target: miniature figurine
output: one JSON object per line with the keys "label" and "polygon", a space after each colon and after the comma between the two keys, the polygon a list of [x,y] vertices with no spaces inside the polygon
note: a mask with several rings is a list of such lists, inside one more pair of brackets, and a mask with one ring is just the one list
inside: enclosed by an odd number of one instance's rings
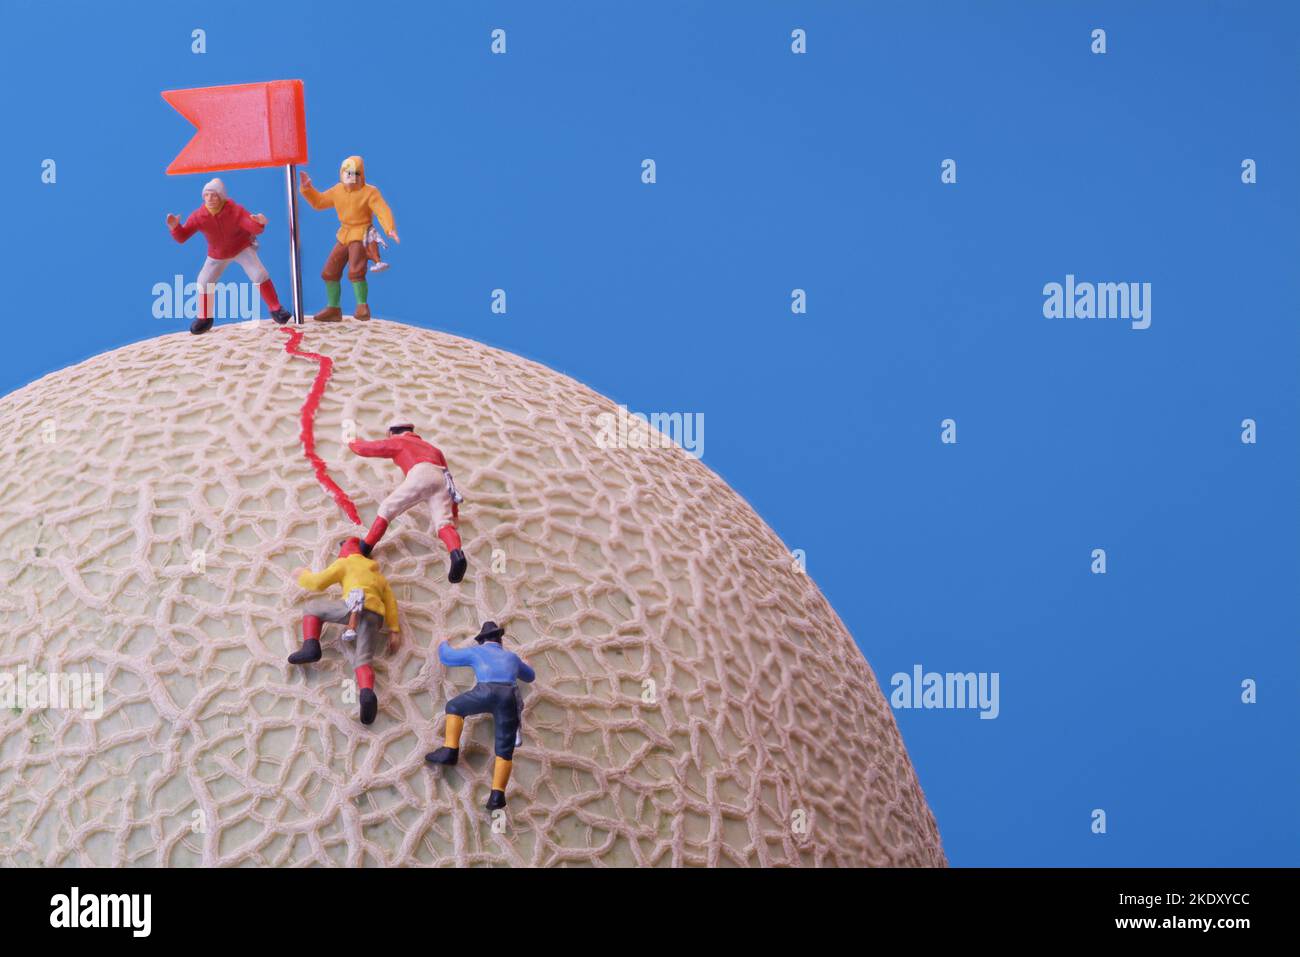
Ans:
{"label": "miniature figurine", "polygon": [[[345,600],[319,596],[306,601],[302,624],[303,644],[301,649],[287,657],[290,664],[306,664],[319,661],[322,656],[320,641],[322,622],[346,623],[355,640],[354,666],[359,695],[360,719],[363,724],[370,724],[376,719],[378,700],[374,687],[373,656],[383,627],[389,631],[387,647],[390,654],[399,647],[400,637],[397,604],[391,588],[374,560],[361,554],[359,538],[351,537],[342,541],[338,558],[319,574],[302,567],[296,573],[299,586],[312,591],[322,591],[334,584],[341,584]],[[350,640],[346,631],[343,639]]]}
{"label": "miniature figurine", "polygon": [[356,640],[360,614],[364,611],[365,595],[364,589],[354,588],[347,592],[347,596],[345,600],[349,614],[347,621],[347,627],[341,635],[342,640],[347,641]]}
{"label": "miniature figurine", "polygon": [[466,716],[489,713],[493,716],[495,758],[491,790],[486,806],[490,812],[506,806],[505,791],[511,772],[520,720],[520,700],[516,681],[532,682],[536,679],[533,669],[516,655],[502,648],[503,629],[492,621],[486,621],[475,638],[478,647],[452,648],[446,640],[439,645],[439,659],[446,666],[468,666],[473,668],[477,681],[474,687],[450,700],[445,707],[446,721],[444,746],[425,756],[428,763],[452,766],[458,762],[460,738]]}
{"label": "miniature figurine", "polygon": [[243,207],[227,198],[225,186],[219,178],[214,178],[202,188],[203,205],[194,211],[183,224],[175,214],[167,214],[166,223],[177,242],[184,243],[196,232],[202,232],[207,240],[207,257],[197,279],[200,292],[199,314],[190,327],[193,334],[201,334],[211,328],[215,319],[212,287],[232,261],[239,262],[251,282],[257,285],[260,295],[270,309],[272,318],[279,324],[285,324],[293,315],[281,306],[269,274],[257,254],[255,237],[264,230],[267,220],[264,214],[250,215]]}
{"label": "miniature figurine", "polygon": [[382,260],[380,248],[387,250],[387,244],[379,231],[372,226],[367,232],[365,244],[369,265],[369,272],[374,273],[382,272],[390,268],[390,264]]}
{"label": "miniature figurine", "polygon": [[369,320],[367,269],[370,258],[366,247],[368,234],[372,227],[372,216],[377,218],[386,233],[396,242],[400,242],[391,211],[377,187],[365,183],[363,159],[359,156],[349,156],[340,167],[340,181],[322,193],[316,190],[306,172],[300,171],[300,192],[312,207],[319,210],[335,208],[341,224],[336,236],[336,243],[327,258],[321,274],[326,286],[327,307],[313,315],[314,321],[337,322],[342,320],[340,305],[342,272],[346,263],[356,302],[355,319]]}
{"label": "miniature figurine", "polygon": [[349,443],[350,450],[361,456],[391,458],[405,475],[404,481],[379,505],[378,514],[361,545],[362,555],[369,555],[386,531],[390,522],[418,503],[427,500],[432,514],[432,527],[449,551],[449,582],[455,584],[462,580],[468,566],[457,529],[458,505],[463,501],[442,452],[416,434],[410,421],[398,420],[389,426],[389,439],[374,441],[355,440]]}

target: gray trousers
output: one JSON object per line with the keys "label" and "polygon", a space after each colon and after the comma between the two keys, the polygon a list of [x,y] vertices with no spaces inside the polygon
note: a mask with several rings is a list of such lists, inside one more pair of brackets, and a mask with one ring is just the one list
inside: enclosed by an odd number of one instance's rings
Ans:
{"label": "gray trousers", "polygon": [[[379,643],[384,640],[380,633],[383,622],[382,616],[368,609],[364,609],[359,613],[357,627],[357,636],[354,642],[344,642],[345,647],[354,644],[355,648],[352,652],[353,668],[371,664]],[[347,625],[351,613],[345,600],[318,596],[310,599],[305,603],[304,614],[319,618],[323,621]]]}

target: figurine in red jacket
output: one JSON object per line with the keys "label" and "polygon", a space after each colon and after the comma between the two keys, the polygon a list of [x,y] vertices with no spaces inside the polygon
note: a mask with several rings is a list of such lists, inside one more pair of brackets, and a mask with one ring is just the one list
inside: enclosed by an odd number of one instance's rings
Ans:
{"label": "figurine in red jacket", "polygon": [[432,515],[432,527],[449,551],[450,565],[448,579],[452,584],[463,580],[467,567],[467,561],[457,529],[458,505],[463,499],[456,487],[442,452],[416,434],[410,422],[398,421],[389,426],[389,439],[376,441],[351,441],[348,448],[360,456],[390,458],[404,472],[405,479],[380,505],[378,515],[361,545],[362,554],[369,556],[392,520],[420,502],[428,502]]}
{"label": "figurine in red jacket", "polygon": [[257,255],[255,237],[265,229],[266,217],[261,214],[251,215],[241,205],[228,200],[223,182],[214,178],[203,187],[203,205],[194,211],[183,224],[175,214],[168,214],[166,223],[177,242],[184,243],[196,232],[202,232],[207,240],[208,252],[197,281],[201,293],[198,316],[191,325],[191,333],[200,334],[212,328],[214,317],[213,287],[231,261],[237,261],[258,289],[276,323],[285,324],[293,315],[281,306],[268,273]]}

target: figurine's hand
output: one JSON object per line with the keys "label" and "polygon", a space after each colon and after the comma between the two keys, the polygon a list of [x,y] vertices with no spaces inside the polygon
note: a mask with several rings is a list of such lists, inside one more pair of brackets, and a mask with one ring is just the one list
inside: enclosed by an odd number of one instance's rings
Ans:
{"label": "figurine's hand", "polygon": [[393,655],[401,648],[402,642],[400,631],[390,631],[387,644],[387,655]]}
{"label": "figurine's hand", "polygon": [[306,188],[311,186],[312,182],[308,174],[304,171],[299,171],[300,179],[300,188]]}
{"label": "figurine's hand", "polygon": [[389,233],[389,237],[395,242],[400,244],[400,238],[395,230]]}
{"label": "figurine's hand", "polygon": [[296,581],[302,577],[302,575],[310,573],[306,567],[298,567],[292,573],[293,579]]}
{"label": "figurine's hand", "polygon": [[265,226],[267,222],[267,217],[263,214],[252,214],[250,218],[255,222],[261,225]]}
{"label": "figurine's hand", "polygon": [[166,225],[172,229],[176,228],[180,222],[179,218],[174,214],[169,213],[166,218]]}

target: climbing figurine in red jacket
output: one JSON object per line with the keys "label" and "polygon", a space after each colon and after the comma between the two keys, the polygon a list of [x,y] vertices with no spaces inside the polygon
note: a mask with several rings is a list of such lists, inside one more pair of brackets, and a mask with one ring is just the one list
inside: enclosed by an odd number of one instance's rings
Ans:
{"label": "climbing figurine in red jacket", "polygon": [[276,323],[285,324],[293,315],[281,306],[268,272],[257,255],[255,237],[263,231],[267,220],[263,214],[250,215],[245,208],[227,198],[225,186],[220,179],[212,179],[203,188],[203,204],[191,214],[183,224],[175,214],[167,214],[166,223],[177,242],[184,243],[196,232],[202,232],[207,240],[207,258],[198,275],[200,298],[198,316],[191,325],[191,333],[201,334],[212,327],[214,319],[214,286],[231,261],[237,261],[258,289]]}
{"label": "climbing figurine in red jacket", "polygon": [[459,583],[467,570],[467,561],[457,529],[458,507],[463,498],[457,489],[442,452],[416,434],[410,422],[399,419],[389,426],[387,439],[376,441],[355,440],[349,443],[349,449],[361,456],[390,458],[404,473],[405,479],[380,505],[378,515],[361,545],[361,553],[368,556],[384,534],[390,522],[416,504],[428,502],[432,515],[432,528],[448,549],[450,558],[448,582]]}

